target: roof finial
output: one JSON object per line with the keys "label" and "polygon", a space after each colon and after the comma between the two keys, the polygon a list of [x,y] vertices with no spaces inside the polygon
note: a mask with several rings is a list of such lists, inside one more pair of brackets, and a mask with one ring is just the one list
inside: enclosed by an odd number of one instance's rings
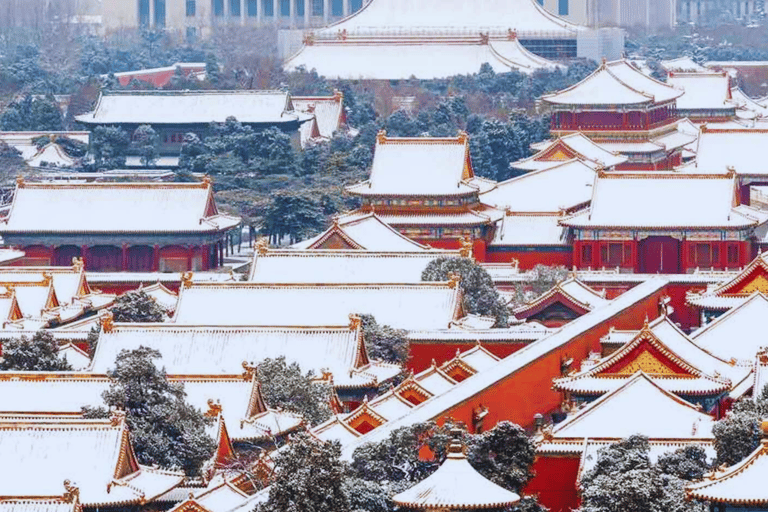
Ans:
{"label": "roof finial", "polygon": [[23,176],[17,176],[16,181],[17,188],[23,188],[25,185],[25,180]]}
{"label": "roof finial", "polygon": [[103,310],[100,316],[100,322],[103,333],[109,333],[113,331],[114,327],[114,317],[113,313],[109,310]]}
{"label": "roof finial", "polygon": [[72,259],[72,263],[73,271],[76,272],[82,272],[84,268],[84,262],[83,258],[79,257],[73,257]]}
{"label": "roof finial", "polygon": [[362,323],[362,319],[359,315],[355,314],[350,314],[349,317],[350,322],[349,327],[350,331],[355,331],[361,328]]}
{"label": "roof finial", "polygon": [[377,144],[381,144],[385,143],[387,138],[386,135],[386,130],[380,130],[377,134],[376,140]]}
{"label": "roof finial", "polygon": [[189,271],[190,272],[182,272],[181,275],[181,286],[184,288],[188,288],[192,287],[193,281],[193,272]]}
{"label": "roof finial", "polygon": [[249,381],[256,377],[258,370],[257,366],[247,361],[243,361],[242,366],[244,370],[243,377],[244,380]]}
{"label": "roof finial", "polygon": [[645,316],[643,328],[646,329],[648,329],[649,325],[649,319],[647,313]]}
{"label": "roof finial", "polygon": [[78,503],[80,491],[77,485],[72,482],[68,479],[65,479],[63,483],[65,490],[63,497],[63,501],[66,503]]}
{"label": "roof finial", "polygon": [[449,272],[448,275],[448,282],[449,288],[454,289],[461,283],[461,275],[455,272]]}
{"label": "roof finial", "polygon": [[473,258],[473,243],[470,237],[466,237],[462,236],[460,240],[460,256],[464,258]]}
{"label": "roof finial", "polygon": [[254,243],[254,248],[258,256],[262,256],[266,255],[269,249],[269,238],[265,237],[259,237]]}
{"label": "roof finial", "polygon": [[109,418],[111,426],[115,427],[123,425],[126,419],[126,412],[122,410],[118,409],[113,409],[115,410],[110,411],[110,416]]}
{"label": "roof finial", "polygon": [[207,417],[211,417],[214,418],[219,416],[222,412],[222,406],[219,400],[209,399],[207,400],[208,410],[203,414]]}

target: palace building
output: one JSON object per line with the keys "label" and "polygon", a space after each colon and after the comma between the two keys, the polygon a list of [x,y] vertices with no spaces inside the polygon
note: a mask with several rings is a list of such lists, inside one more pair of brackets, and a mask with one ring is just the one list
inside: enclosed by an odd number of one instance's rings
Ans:
{"label": "palace building", "polygon": [[346,188],[350,194],[360,197],[363,203],[360,210],[345,217],[353,219],[374,211],[380,219],[406,236],[419,242],[442,248],[459,248],[461,238],[475,240],[474,251],[478,259],[483,260],[487,244],[493,237],[496,222],[504,213],[481,203],[480,193],[493,187],[495,182],[475,177],[471,161],[468,137],[464,132],[453,138],[389,138],[383,131],[378,134],[369,180]]}
{"label": "palace building", "polygon": [[651,170],[668,170],[682,163],[683,147],[696,140],[696,135],[689,130],[689,122],[679,120],[677,116],[677,99],[684,95],[684,91],[649,77],[625,60],[605,62],[596,71],[579,83],[562,91],[543,96],[541,100],[552,113],[551,135],[558,137],[580,132],[607,150],[616,152],[628,157],[628,161],[618,166],[619,169]]}
{"label": "palace building", "polygon": [[576,277],[571,276],[542,295],[527,303],[518,307],[513,310],[515,318],[527,322],[537,322],[549,328],[557,328],[597,308],[604,306],[607,302],[605,290],[600,293],[594,290],[580,281]]}
{"label": "palace building", "polygon": [[561,221],[562,225],[571,228],[573,235],[573,265],[580,269],[608,267],[630,272],[671,274],[688,272],[698,268],[738,268],[744,266],[752,257],[755,228],[766,221],[765,215],[755,210],[738,205],[736,176],[733,172],[723,175],[700,175],[675,173],[653,174],[606,173],[600,172],[595,182],[590,207]]}
{"label": "palace building", "polygon": [[98,126],[119,126],[131,135],[140,125],[151,125],[161,138],[158,150],[161,157],[178,157],[186,133],[194,133],[203,139],[209,132],[211,123],[223,123],[230,117],[236,118],[241,124],[260,130],[274,127],[290,135],[298,148],[300,141],[300,128],[302,124],[310,122],[314,116],[295,109],[290,94],[282,91],[131,91],[101,91],[94,111],[76,117],[77,122],[92,129]]}
{"label": "palace building", "polygon": [[211,180],[207,179],[200,183],[107,183],[67,184],[30,183],[20,179],[17,183],[12,204],[6,216],[0,220],[0,232],[6,245],[23,249],[26,255],[20,264],[70,266],[74,258],[82,259],[88,271],[173,272],[214,269],[222,265],[225,241],[228,232],[240,227],[240,218],[219,213],[214,198]]}
{"label": "palace building", "polygon": [[650,458],[655,461],[660,455],[684,446],[696,445],[703,446],[710,457],[714,455],[712,429],[715,423],[714,418],[702,412],[698,408],[662,388],[639,369],[634,375],[613,391],[606,394],[584,408],[574,412],[566,419],[552,428],[547,428],[540,432],[535,461],[532,468],[535,476],[527,485],[525,492],[538,495],[540,503],[553,512],[563,512],[578,508],[580,481],[582,476],[595,466],[600,449],[634,435],[641,435],[648,438],[651,449]]}
{"label": "palace building", "polygon": [[515,0],[512,5],[506,0],[483,0],[470,4],[458,1],[425,0],[415,4],[406,0],[373,0],[355,14],[328,27],[311,32],[305,37],[303,47],[283,64],[286,71],[300,68],[315,69],[321,76],[337,79],[376,79],[381,80],[418,78],[433,79],[478,72],[482,64],[487,64],[498,73],[516,70],[529,73],[539,69],[552,68],[558,66],[547,59],[575,58],[578,53],[577,36],[583,28],[550,14],[534,0]]}
{"label": "palace building", "polygon": [[682,73],[678,72],[670,72],[666,83],[676,88],[683,90],[684,94],[677,99],[677,112],[678,116],[687,118],[694,122],[726,122],[736,118],[737,106],[731,94],[731,79],[726,72],[709,72]]}

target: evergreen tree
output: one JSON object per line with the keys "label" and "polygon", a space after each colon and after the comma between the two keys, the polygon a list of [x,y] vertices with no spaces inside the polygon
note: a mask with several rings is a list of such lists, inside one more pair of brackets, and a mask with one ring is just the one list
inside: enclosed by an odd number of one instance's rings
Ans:
{"label": "evergreen tree", "polygon": [[113,127],[97,126],[91,133],[91,148],[93,155],[95,168],[99,170],[108,170],[125,168],[126,158],[130,144],[130,139],[127,133],[118,127]]}
{"label": "evergreen tree", "polygon": [[395,329],[389,326],[378,324],[372,315],[361,314],[362,327],[365,344],[369,357],[375,359],[379,359],[388,362],[403,365],[408,361],[410,345],[407,332],[401,329]]}
{"label": "evergreen tree", "polygon": [[768,417],[768,385],[762,391],[757,401],[745,397],[734,403],[732,409],[728,412],[727,416],[716,423],[713,429],[715,437],[715,449],[717,453],[716,465],[733,465],[741,461],[754,451],[760,444],[762,436],[761,424],[762,420]]}
{"label": "evergreen tree", "polygon": [[313,198],[306,194],[290,192],[281,192],[274,195],[271,203],[265,212],[263,229],[275,242],[279,242],[283,237],[288,236],[291,244],[321,232],[325,225],[325,218],[320,204]]}
{"label": "evergreen tree", "polygon": [[0,370],[5,371],[69,371],[73,369],[65,358],[60,358],[58,352],[58,344],[52,335],[45,331],[37,331],[32,337],[22,336],[20,338],[3,340],[2,345],[2,359],[0,359]]}
{"label": "evergreen tree", "polygon": [[308,422],[313,425],[317,425],[329,419],[332,413],[330,406],[333,392],[331,385],[325,382],[316,382],[316,377],[311,371],[304,374],[297,363],[286,364],[285,356],[273,359],[268,358],[258,363],[258,373],[264,398],[268,406],[281,408],[299,414]]}
{"label": "evergreen tree", "polygon": [[[161,356],[158,351],[144,347],[133,350],[122,350],[117,356],[114,369],[107,372],[113,383],[103,395],[106,406],[124,410],[137,458],[141,464],[182,469],[189,477],[198,475],[204,463],[212,457],[216,442],[206,433],[206,419],[203,414],[185,401],[186,395],[182,384],[169,382],[164,370],[158,368],[153,361]],[[98,416],[103,410],[85,409],[90,416]]]}
{"label": "evergreen tree", "polygon": [[321,441],[306,433],[299,433],[292,437],[288,446],[275,457],[275,480],[270,488],[268,502],[258,505],[257,512],[351,512],[348,495],[344,492],[344,482],[346,466],[341,460],[341,447],[338,441],[328,442]]}
{"label": "evergreen tree", "polygon": [[143,323],[150,323],[163,322],[166,318],[166,314],[162,307],[150,296],[144,290],[136,290],[127,292],[120,296],[115,300],[114,305],[110,308],[116,322]]}
{"label": "evergreen tree", "polygon": [[134,131],[133,138],[133,145],[137,150],[143,166],[148,167],[154,164],[159,157],[158,149],[159,141],[159,137],[156,131],[149,125],[141,125]]}
{"label": "evergreen tree", "polygon": [[63,116],[55,100],[51,95],[35,98],[28,94],[23,99],[10,103],[0,117],[0,129],[8,131],[63,131]]}
{"label": "evergreen tree", "polygon": [[[673,457],[667,457],[663,466],[653,464],[649,458],[650,446],[646,437],[640,436],[633,436],[623,441],[609,446],[599,451],[596,465],[582,477],[582,505],[579,512],[705,512],[706,507],[699,503],[686,501],[684,489],[688,481],[680,478],[679,474],[697,474],[706,470],[706,466],[692,469],[696,465],[702,463],[699,450],[677,451]],[[691,457],[684,465],[678,460],[672,464],[672,458],[683,459]],[[666,473],[663,469],[669,469],[674,473]],[[685,466],[683,472],[678,471]]]}
{"label": "evergreen tree", "polygon": [[25,175],[30,169],[24,160],[20,151],[3,141],[0,141],[0,183],[6,184],[12,181],[15,177]]}
{"label": "evergreen tree", "polygon": [[457,258],[441,257],[430,262],[422,274],[422,281],[448,281],[452,273],[458,274],[461,279],[460,284],[464,297],[464,308],[466,313],[482,315],[496,318],[496,323],[494,327],[500,328],[507,327],[509,314],[506,306],[500,296],[489,274],[473,260],[468,258]]}

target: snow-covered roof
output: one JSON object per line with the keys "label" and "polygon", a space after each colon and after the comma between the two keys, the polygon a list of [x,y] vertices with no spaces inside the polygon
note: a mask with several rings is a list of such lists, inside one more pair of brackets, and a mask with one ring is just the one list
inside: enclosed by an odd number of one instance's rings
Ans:
{"label": "snow-covered roof", "polygon": [[689,56],[684,56],[673,59],[665,60],[660,62],[661,67],[668,72],[703,72],[708,69],[697,63]]}
{"label": "snow-covered roof", "polygon": [[765,163],[761,149],[768,141],[768,130],[744,128],[738,129],[720,129],[707,126],[702,127],[696,150],[696,168],[701,172],[723,172],[732,167],[738,175],[768,175],[768,167]]}
{"label": "snow-covered roof", "polygon": [[408,331],[408,338],[413,342],[459,342],[472,343],[478,341],[489,345],[495,342],[526,341],[535,341],[551,334],[555,329],[548,328],[537,322],[514,325],[507,328],[465,329],[453,327],[448,329]]}
{"label": "snow-covered roof", "polygon": [[114,91],[103,91],[93,112],[76,116],[77,121],[86,124],[175,125],[221,123],[230,117],[234,117],[242,123],[261,124],[278,124],[308,121],[312,117],[294,110],[289,93],[282,91],[137,91]]}
{"label": "snow-covered roof", "polygon": [[175,310],[178,302],[178,295],[159,282],[155,283],[155,284],[147,286],[140,286],[140,290],[144,291],[148,295],[154,299],[166,312],[171,312]]}
{"label": "snow-covered roof", "polygon": [[[546,337],[519,350],[478,374],[469,377],[445,392],[415,408],[407,415],[397,420],[389,421],[380,427],[363,436],[343,445],[341,454],[348,459],[357,447],[367,442],[375,442],[387,438],[391,432],[399,428],[421,422],[438,419],[458,404],[463,403],[535,361],[556,350],[576,337],[617,315],[629,307],[662,290],[669,281],[659,276],[653,276],[618,297],[602,308],[597,309],[573,321]],[[647,413],[648,409],[640,408]],[[653,414],[651,418],[659,418]]]}
{"label": "snow-covered roof", "polygon": [[552,288],[540,296],[530,302],[520,306],[514,310],[515,316],[519,319],[528,318],[532,316],[553,304],[559,302],[564,304],[579,311],[583,314],[596,308],[601,307],[610,302],[605,297],[605,293],[599,293],[582,282],[576,276],[572,276],[562,282],[557,284]]}
{"label": "snow-covered roof", "polygon": [[[316,126],[317,136],[323,139],[329,139],[341,128],[345,121],[345,112],[343,102],[343,94],[339,91],[334,91],[334,96],[293,97],[292,102],[295,110],[314,116],[314,125]],[[300,129],[302,144],[306,144],[313,136],[313,123],[303,123]]]}
{"label": "snow-covered roof", "polygon": [[334,218],[333,225],[320,235],[294,245],[294,249],[353,249],[384,252],[419,252],[432,249],[431,247],[420,244],[404,236],[388,225],[376,214],[370,213],[346,215]]}
{"label": "snow-covered roof", "polygon": [[338,415],[313,429],[312,434],[323,440],[338,440],[343,443],[351,442],[363,435],[368,429],[360,428],[363,418],[368,420],[367,427],[378,428],[384,424],[407,416],[422,403],[429,401],[453,388],[458,382],[476,374],[481,374],[500,360],[479,344],[463,352],[457,352],[456,356],[438,367],[434,364],[420,373],[408,377],[396,387],[368,402],[367,400],[359,407],[349,413]]}
{"label": "snow-covered roof", "polygon": [[80,512],[82,508],[77,500],[66,496],[60,497],[46,497],[14,498],[0,498],[0,512]]}
{"label": "snow-covered roof", "polygon": [[468,135],[461,133],[458,137],[438,138],[389,138],[382,130],[377,137],[370,177],[367,181],[346,188],[351,194],[366,196],[466,196],[476,194],[479,190],[466,182],[474,177],[470,156]]}
{"label": "snow-covered roof", "polygon": [[759,447],[742,461],[722,471],[717,470],[705,476],[700,482],[692,483],[686,487],[686,496],[692,499],[713,503],[721,503],[753,509],[764,508],[768,501],[768,489],[765,485],[765,476],[768,472],[768,441],[765,436],[765,424],[763,425],[764,437]]}
{"label": "snow-covered roof", "polygon": [[734,359],[742,364],[750,364],[759,350],[768,345],[762,333],[768,313],[768,298],[757,290],[751,297],[702,328],[693,333],[691,337],[696,344],[711,353],[725,360]]}
{"label": "snow-covered roof", "polygon": [[737,115],[744,119],[759,119],[768,117],[768,107],[760,104],[754,99],[750,97],[738,86],[731,87],[731,94],[732,100],[738,107]]}
{"label": "snow-covered roof", "polygon": [[768,286],[766,282],[768,278],[768,262],[766,258],[768,254],[761,253],[739,272],[727,274],[719,281],[710,285],[704,292],[689,292],[686,296],[686,302],[690,305],[701,308],[717,310],[727,310],[739,306],[753,294],[757,292],[768,295]]}
{"label": "snow-covered roof", "polygon": [[62,495],[64,491],[63,481],[68,480],[78,487],[80,503],[87,507],[128,505],[145,503],[175,487],[182,481],[183,474],[158,470],[140,466],[133,455],[124,421],[117,420],[35,419],[25,418],[19,422],[3,417],[0,421],[0,459],[4,462],[0,467],[0,495],[7,497],[33,497]]}
{"label": "snow-covered roof", "polygon": [[511,168],[532,171],[558,166],[567,161],[575,158],[592,162],[606,168],[611,168],[626,162],[629,158],[616,152],[610,151],[581,133],[577,132],[548,142],[537,144],[538,153],[528,158],[510,163]]}
{"label": "snow-covered roof", "polygon": [[597,395],[614,390],[626,382],[638,370],[643,371],[661,388],[679,395],[718,395],[728,389],[749,372],[748,368],[733,368],[725,362],[709,354],[694,344],[666,317],[661,317],[638,332],[620,349],[592,365],[566,377],[555,379],[554,387],[559,390],[582,395]]}
{"label": "snow-covered roof", "polygon": [[393,502],[402,507],[437,510],[504,508],[520,501],[519,495],[505,489],[485,478],[473,468],[467,460],[465,453],[465,447],[459,440],[455,440],[448,446],[446,459],[435,472],[409,489],[392,497]]}
{"label": "snow-covered roof", "polygon": [[676,73],[671,73],[666,83],[681,90],[685,93],[677,99],[677,109],[686,111],[691,110],[711,111],[724,110],[733,112],[736,106],[732,101],[730,79],[727,73],[721,72],[691,73]]}
{"label": "snow-covered roof", "polygon": [[568,229],[558,223],[564,218],[557,214],[516,213],[508,212],[497,226],[493,240],[489,246],[554,246],[564,247],[569,246]]}
{"label": "snow-covered roof", "polygon": [[594,166],[585,162],[574,159],[546,169],[530,172],[503,182],[498,183],[494,189],[479,196],[482,202],[500,209],[518,212],[559,212],[583,205],[590,201],[596,174]]}
{"label": "snow-covered roof", "polygon": [[668,173],[648,174],[600,173],[596,179],[590,207],[562,221],[563,225],[582,228],[606,228],[610,227],[633,228],[745,228],[757,226],[756,221],[738,213],[734,208],[736,195],[736,183],[734,174],[720,175],[701,175]]}
{"label": "snow-covered roof", "polygon": [[69,156],[61,146],[55,143],[49,143],[37,151],[33,156],[26,160],[27,165],[33,168],[56,167],[72,167],[75,163],[75,159]]}
{"label": "snow-covered roof", "polygon": [[424,213],[418,212],[397,213],[385,212],[378,213],[379,218],[386,223],[394,227],[406,227],[413,226],[417,227],[434,226],[477,226],[494,224],[503,217],[504,212],[488,206],[481,205],[472,209],[467,210],[449,211],[445,213],[425,211]]}
{"label": "snow-covered roof", "polygon": [[459,285],[448,283],[390,284],[296,285],[277,285],[239,282],[222,284],[196,284],[182,288],[178,306],[172,321],[179,325],[240,325],[263,326],[337,326],[349,324],[349,316],[353,314],[372,314],[379,324],[406,329],[427,329],[444,328],[461,316],[461,294]]}
{"label": "snow-covered roof", "polygon": [[420,37],[389,37],[360,40],[319,39],[303,46],[301,50],[286,61],[283,68],[290,72],[301,67],[314,70],[320,75],[330,79],[345,79],[388,80],[417,78],[422,80],[437,79],[478,73],[483,64],[489,64],[496,73],[505,73],[513,70],[528,73],[543,69],[553,69],[560,66],[526,50],[516,38],[509,40],[488,40],[479,34],[462,38]]}
{"label": "snow-covered roof", "polygon": [[59,358],[67,361],[74,370],[84,370],[90,366],[91,360],[88,354],[73,343],[69,342],[64,345],[59,347],[58,352],[58,356]]}
{"label": "snow-covered roof", "polygon": [[369,361],[359,326],[330,328],[247,327],[181,326],[169,324],[118,324],[110,331],[101,333],[91,368],[94,373],[105,373],[112,367],[121,350],[132,350],[144,346],[158,350],[161,354],[160,364],[171,376],[191,376],[242,375],[245,364],[257,364],[267,358],[285,357],[288,363],[297,362],[304,372],[313,371],[316,378],[323,378],[325,371],[333,376],[335,386],[357,388],[368,387],[385,381],[399,373],[401,369],[394,365]]}
{"label": "snow-covered roof", "polygon": [[62,184],[18,183],[9,213],[0,223],[0,233],[147,233],[170,232],[213,232],[236,227],[240,222],[239,218],[218,213],[213,198],[212,185],[209,180],[199,183],[108,183]]}
{"label": "snow-covered roof", "polygon": [[418,283],[422,281],[422,273],[431,262],[438,258],[455,258],[460,256],[459,251],[443,251],[439,250],[401,253],[391,252],[375,252],[356,250],[292,250],[270,250],[260,254],[256,250],[251,264],[248,281],[258,283],[322,284],[363,283]]}
{"label": "snow-covered roof", "polygon": [[506,0],[479,0],[471,4],[458,0],[422,0],[416,3],[408,0],[373,0],[354,14],[315,33],[317,37],[336,38],[338,33],[344,33],[349,37],[362,37],[374,35],[387,36],[404,36],[422,34],[457,34],[498,33],[506,34],[510,31],[515,31],[522,37],[535,37],[574,38],[580,27],[550,13],[533,0],[516,0],[513,6]]}
{"label": "snow-covered roof", "polygon": [[695,406],[663,389],[642,371],[638,372],[619,387],[591,403],[554,427],[551,434],[553,439],[623,439],[636,434],[642,435],[653,439],[713,439],[712,428],[715,422],[714,418],[702,412]]}
{"label": "snow-covered roof", "polygon": [[608,105],[612,106],[621,105],[646,105],[664,103],[674,100],[682,96],[683,91],[647,76],[624,59],[611,62],[604,62],[596,71],[580,82],[568,88],[553,94],[543,95],[542,100],[547,103],[554,105]]}

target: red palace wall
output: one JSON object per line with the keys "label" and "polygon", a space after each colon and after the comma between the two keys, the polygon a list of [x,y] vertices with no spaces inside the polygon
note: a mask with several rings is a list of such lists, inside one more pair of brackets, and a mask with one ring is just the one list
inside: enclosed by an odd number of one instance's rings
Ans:
{"label": "red palace wall", "polygon": [[575,454],[571,457],[555,456],[537,457],[532,467],[534,476],[523,491],[527,495],[537,495],[540,503],[552,512],[565,512],[578,508],[580,503],[576,485],[580,463],[580,454]]}
{"label": "red palace wall", "polygon": [[[438,365],[455,358],[457,350],[464,352],[476,346],[476,341],[466,342],[454,342],[450,343],[440,342],[414,342],[412,341],[410,345],[410,352],[409,359],[406,366],[416,374],[431,366],[433,358]],[[483,347],[498,357],[503,358],[530,344],[526,342],[512,342],[508,343],[494,342],[492,343],[483,343]]]}
{"label": "red palace wall", "polygon": [[494,250],[488,252],[484,262],[493,263],[509,263],[514,259],[518,260],[520,269],[525,270],[531,269],[539,264],[551,266],[561,265],[570,269],[573,265],[573,253],[571,250],[565,251],[514,251]]}
{"label": "red palace wall", "polygon": [[561,361],[573,358],[575,367],[593,351],[600,351],[600,338],[607,334],[611,326],[617,329],[640,329],[646,317],[653,319],[658,316],[658,304],[660,299],[666,292],[662,289],[610,318],[527,365],[469,399],[447,411],[440,418],[444,420],[449,417],[471,426],[473,410],[481,405],[487,407],[488,411],[484,424],[484,429],[489,429],[499,422],[507,420],[529,428],[533,423],[533,416],[538,413],[549,413],[559,408],[561,401],[560,393],[552,390],[552,379],[561,375]]}

